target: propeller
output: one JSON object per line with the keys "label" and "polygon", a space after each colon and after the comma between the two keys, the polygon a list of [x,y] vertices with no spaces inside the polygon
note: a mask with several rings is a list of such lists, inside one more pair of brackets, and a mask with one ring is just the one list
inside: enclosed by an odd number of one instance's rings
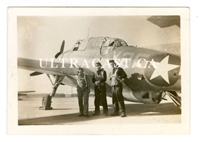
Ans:
{"label": "propeller", "polygon": [[61,45],[60,51],[55,55],[55,59],[56,58],[61,54],[63,53],[65,42],[65,41],[64,39]]}
{"label": "propeller", "polygon": [[[65,40],[63,40],[61,46],[60,50],[55,56],[56,59],[59,55],[63,53],[65,42]],[[30,76],[35,76],[43,74],[44,73],[36,72],[38,71],[31,73]]]}

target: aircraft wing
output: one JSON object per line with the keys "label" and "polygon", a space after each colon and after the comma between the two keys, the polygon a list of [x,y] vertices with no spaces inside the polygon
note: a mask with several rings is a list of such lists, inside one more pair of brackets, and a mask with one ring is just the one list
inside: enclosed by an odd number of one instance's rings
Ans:
{"label": "aircraft wing", "polygon": [[147,19],[147,20],[156,25],[160,27],[161,28],[170,27],[168,26],[178,25],[176,26],[180,27],[180,16],[176,16],[177,15],[173,16],[152,16]]}
{"label": "aircraft wing", "polygon": [[[40,73],[44,73],[54,75],[63,75],[63,73],[61,73],[61,70],[56,69],[58,68],[51,68],[51,63],[52,62],[48,61],[44,63],[44,60],[42,63],[47,65],[44,66],[46,66],[45,68],[41,68],[40,65],[40,61],[38,60],[30,59],[22,58],[18,58],[18,67],[24,69],[35,71]],[[58,63],[55,65],[59,65]]]}
{"label": "aircraft wing", "polygon": [[34,91],[30,90],[32,91],[18,91],[18,94],[23,94],[27,93],[36,92]]}

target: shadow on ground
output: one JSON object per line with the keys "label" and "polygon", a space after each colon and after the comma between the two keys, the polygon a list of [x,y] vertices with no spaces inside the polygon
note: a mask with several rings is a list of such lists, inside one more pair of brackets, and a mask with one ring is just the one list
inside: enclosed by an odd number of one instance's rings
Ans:
{"label": "shadow on ground", "polygon": [[[164,103],[162,104],[126,104],[127,117],[136,117],[144,117],[148,116],[170,115],[176,115],[181,114],[181,110],[179,108],[175,107],[173,103]],[[106,116],[102,115],[96,116],[92,116],[92,113],[94,112],[89,112],[90,117],[89,118],[83,117],[78,117],[78,112],[76,113],[72,113],[63,115],[59,115],[44,117],[39,117],[26,119],[22,119],[18,120],[18,125],[59,125],[82,121],[89,121],[97,119],[107,119],[112,117],[114,116]],[[112,105],[109,105],[109,113],[112,113],[113,111]],[[56,108],[55,110],[67,110],[67,108]],[[54,110],[49,110],[49,111],[53,111]]]}

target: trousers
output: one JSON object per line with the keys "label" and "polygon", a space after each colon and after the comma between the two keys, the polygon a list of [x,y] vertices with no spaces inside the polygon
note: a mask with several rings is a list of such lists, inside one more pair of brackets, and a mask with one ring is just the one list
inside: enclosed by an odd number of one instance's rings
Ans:
{"label": "trousers", "polygon": [[100,87],[100,88],[97,86],[96,85],[94,89],[95,91],[95,98],[94,102],[95,106],[95,113],[99,113],[100,111],[100,101],[103,107],[103,112],[104,114],[108,113],[108,109],[106,95],[106,88],[104,87]]}
{"label": "trousers", "polygon": [[88,104],[89,98],[89,94],[87,90],[83,92],[79,91],[77,92],[78,94],[78,99],[79,109],[79,113],[82,115],[88,115],[88,111],[89,103]]}
{"label": "trousers", "polygon": [[112,100],[114,111],[114,113],[118,113],[119,111],[119,104],[121,108],[121,109],[122,110],[120,111],[125,113],[126,110],[125,109],[124,99],[122,93],[123,87],[122,89],[122,84],[120,84],[112,86]]}

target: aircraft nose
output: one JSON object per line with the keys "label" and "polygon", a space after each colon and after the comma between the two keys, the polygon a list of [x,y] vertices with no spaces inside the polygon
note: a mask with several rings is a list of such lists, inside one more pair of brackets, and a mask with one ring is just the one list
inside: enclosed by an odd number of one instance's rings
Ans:
{"label": "aircraft nose", "polygon": [[174,55],[164,54],[158,54],[149,58],[149,61],[146,67],[145,72],[144,74],[146,79],[151,83],[157,86],[160,86],[165,87],[170,86],[176,83],[177,81],[180,77],[179,73],[180,71],[180,57]]}

